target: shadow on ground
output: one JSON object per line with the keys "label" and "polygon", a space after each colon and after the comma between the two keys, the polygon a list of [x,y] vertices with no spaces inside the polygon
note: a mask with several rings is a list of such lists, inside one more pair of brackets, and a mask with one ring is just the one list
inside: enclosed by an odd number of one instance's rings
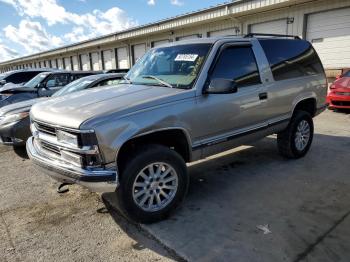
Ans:
{"label": "shadow on ground", "polygon": [[[280,157],[277,151],[275,137],[268,137],[252,145],[239,148],[220,156],[215,156],[189,166],[191,181],[189,192],[184,204],[168,219],[156,224],[138,226],[181,258],[192,261],[233,261],[299,261],[311,257],[317,261],[321,258],[332,261],[350,256],[349,242],[350,236],[332,236],[333,241],[326,251],[317,248],[341,222],[350,219],[347,215],[350,210],[350,181],[347,171],[341,163],[348,163],[350,156],[350,138],[346,137],[315,134],[313,146],[306,157],[298,160],[287,160]],[[115,202],[114,194],[103,194],[106,206],[118,225],[120,221]],[[264,234],[258,226],[267,226],[272,233]]]}

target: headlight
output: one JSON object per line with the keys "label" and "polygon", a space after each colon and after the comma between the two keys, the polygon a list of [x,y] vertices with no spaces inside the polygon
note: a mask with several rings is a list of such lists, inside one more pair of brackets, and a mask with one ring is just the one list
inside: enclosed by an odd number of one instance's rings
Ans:
{"label": "headlight", "polygon": [[78,136],[61,130],[57,130],[56,133],[57,138],[58,142],[59,142],[76,146],[77,148],[78,146]]}
{"label": "headlight", "polygon": [[0,125],[5,125],[11,123],[16,122],[29,116],[29,112],[20,112],[22,113],[11,114],[5,115],[0,117]]}

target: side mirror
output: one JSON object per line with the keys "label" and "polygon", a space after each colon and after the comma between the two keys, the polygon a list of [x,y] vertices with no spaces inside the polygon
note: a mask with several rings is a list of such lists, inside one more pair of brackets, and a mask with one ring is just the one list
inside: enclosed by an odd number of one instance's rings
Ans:
{"label": "side mirror", "polygon": [[204,91],[204,93],[209,94],[224,94],[235,93],[238,91],[237,84],[234,80],[220,78],[216,78],[211,80],[209,85]]}
{"label": "side mirror", "polygon": [[47,88],[55,87],[56,85],[56,81],[54,79],[50,79],[52,80],[47,81],[46,85],[46,89]]}
{"label": "side mirror", "polygon": [[37,85],[37,89],[40,89],[45,88],[45,84],[44,83],[40,83],[38,84]]}

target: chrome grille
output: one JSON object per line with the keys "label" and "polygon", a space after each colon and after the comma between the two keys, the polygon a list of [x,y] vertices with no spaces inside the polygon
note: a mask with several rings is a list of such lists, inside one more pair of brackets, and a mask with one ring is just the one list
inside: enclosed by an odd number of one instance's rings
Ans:
{"label": "chrome grille", "polygon": [[47,134],[56,136],[56,129],[53,127],[52,126],[37,122],[34,123],[34,124],[36,128],[39,132],[45,133]]}
{"label": "chrome grille", "polygon": [[44,142],[45,141],[40,141],[40,144],[43,149],[55,154],[59,156],[61,155],[60,150],[57,146]]}

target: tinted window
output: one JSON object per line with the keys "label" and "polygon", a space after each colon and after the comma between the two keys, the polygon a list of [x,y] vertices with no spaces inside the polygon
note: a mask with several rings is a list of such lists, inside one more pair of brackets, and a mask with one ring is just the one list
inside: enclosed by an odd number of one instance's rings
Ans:
{"label": "tinted window", "polygon": [[253,85],[261,83],[257,65],[252,49],[249,47],[229,47],[224,50],[221,54],[211,76],[211,79],[219,78],[230,79],[236,82],[238,87]]}
{"label": "tinted window", "polygon": [[343,77],[350,77],[350,71],[346,72],[344,75],[343,73]]}
{"label": "tinted window", "polygon": [[71,81],[70,79],[70,75],[68,74],[53,74],[49,76],[46,81],[46,86],[49,87],[61,87],[66,85]]}
{"label": "tinted window", "polygon": [[283,80],[298,77],[323,73],[323,69],[320,61],[315,50],[313,48],[309,42],[300,40],[274,39],[260,39],[259,41],[261,45],[265,52],[267,58],[269,62],[275,80]]}

